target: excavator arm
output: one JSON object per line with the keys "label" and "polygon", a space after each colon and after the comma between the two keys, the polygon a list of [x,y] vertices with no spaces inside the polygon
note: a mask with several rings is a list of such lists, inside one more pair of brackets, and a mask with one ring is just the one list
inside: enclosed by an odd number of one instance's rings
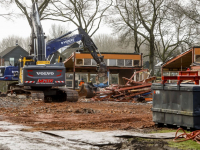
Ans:
{"label": "excavator arm", "polygon": [[45,53],[46,48],[45,37],[42,26],[40,20],[38,8],[38,6],[36,2],[34,2],[31,14],[32,24],[32,40],[33,38],[32,43],[33,41],[32,46],[33,44],[32,48],[34,49],[34,54],[38,62],[39,61],[44,61],[46,60]]}
{"label": "excavator arm", "polygon": [[[96,80],[99,84],[99,77],[104,77],[106,78],[104,82],[106,83],[108,79],[107,74],[107,67],[104,61],[104,56],[102,56],[100,52],[99,52],[97,47],[94,43],[93,41],[85,31],[80,27],[78,28],[79,34],[81,34],[83,36],[82,41],[85,49],[87,49],[90,53],[95,61],[96,61],[97,65],[97,70],[98,74],[97,75]],[[101,56],[98,56],[98,52],[99,54]]]}
{"label": "excavator arm", "polygon": [[101,77],[105,77],[105,79],[104,83],[106,83],[108,79],[107,74],[107,67],[104,61],[104,56],[102,56],[98,49],[91,38],[89,36],[81,27],[78,28],[79,34],[74,35],[69,37],[65,37],[77,30],[71,31],[65,34],[58,38],[48,41],[46,47],[46,57],[50,57],[50,56],[61,48],[67,46],[68,46],[76,42],[81,41],[82,41],[83,45],[84,45],[84,49],[87,49],[90,53],[94,60],[96,61],[97,65],[97,71],[96,82],[99,83],[99,78]]}
{"label": "excavator arm", "polygon": [[[77,34],[75,35],[74,35],[70,37],[64,37],[62,36],[56,39],[51,40],[47,42],[46,47],[46,55],[47,59],[49,57],[61,48],[67,46],[68,46],[76,42],[81,41],[82,37],[82,35]],[[69,33],[65,34],[65,36],[66,36],[72,32],[67,32]]]}

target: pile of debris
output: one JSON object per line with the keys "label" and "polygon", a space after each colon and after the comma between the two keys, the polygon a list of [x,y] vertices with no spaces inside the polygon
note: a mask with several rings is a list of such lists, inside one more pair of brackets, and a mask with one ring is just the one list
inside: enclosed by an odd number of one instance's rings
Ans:
{"label": "pile of debris", "polygon": [[148,75],[144,80],[140,81],[136,81],[132,79],[135,78],[136,78],[138,74],[141,75],[142,73],[149,71],[147,70],[142,70],[134,73],[130,79],[123,77],[124,81],[126,81],[128,82],[124,85],[111,85],[111,86],[99,91],[95,92],[95,96],[92,99],[96,101],[113,101],[122,102],[126,102],[133,101],[131,102],[140,101],[152,101],[151,88],[152,83],[149,82],[153,82],[151,81],[156,80],[156,77],[150,77],[150,73],[148,72]]}

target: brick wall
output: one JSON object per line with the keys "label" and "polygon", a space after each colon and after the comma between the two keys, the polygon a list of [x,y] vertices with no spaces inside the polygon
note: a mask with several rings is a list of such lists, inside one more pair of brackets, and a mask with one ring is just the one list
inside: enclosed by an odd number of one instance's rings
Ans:
{"label": "brick wall", "polygon": [[[4,66],[4,59],[2,58],[0,58],[0,66]],[[1,65],[1,63],[2,63],[2,64]]]}

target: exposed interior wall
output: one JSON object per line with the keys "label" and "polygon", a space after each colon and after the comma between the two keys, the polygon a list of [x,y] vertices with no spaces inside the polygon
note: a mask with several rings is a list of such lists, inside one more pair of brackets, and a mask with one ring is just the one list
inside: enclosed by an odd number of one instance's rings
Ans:
{"label": "exposed interior wall", "polygon": [[195,62],[199,63],[200,61],[200,48],[194,48],[194,62]]}
{"label": "exposed interior wall", "polygon": [[124,85],[127,81],[123,82],[125,81],[121,78],[123,77],[129,78],[134,74],[134,70],[130,69],[131,70],[122,69],[118,71],[119,75],[119,83],[120,85]]}

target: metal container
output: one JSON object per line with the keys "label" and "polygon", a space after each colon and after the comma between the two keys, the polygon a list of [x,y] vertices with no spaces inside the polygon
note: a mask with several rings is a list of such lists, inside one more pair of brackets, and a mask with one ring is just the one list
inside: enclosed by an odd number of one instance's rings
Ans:
{"label": "metal container", "polygon": [[179,86],[176,84],[167,84],[163,85],[163,84],[154,83],[153,85],[152,83],[153,103],[153,109],[152,107],[153,114],[153,120],[156,124],[163,123],[163,124],[180,126],[190,128],[200,129],[200,87],[199,85],[187,84],[182,84]]}

